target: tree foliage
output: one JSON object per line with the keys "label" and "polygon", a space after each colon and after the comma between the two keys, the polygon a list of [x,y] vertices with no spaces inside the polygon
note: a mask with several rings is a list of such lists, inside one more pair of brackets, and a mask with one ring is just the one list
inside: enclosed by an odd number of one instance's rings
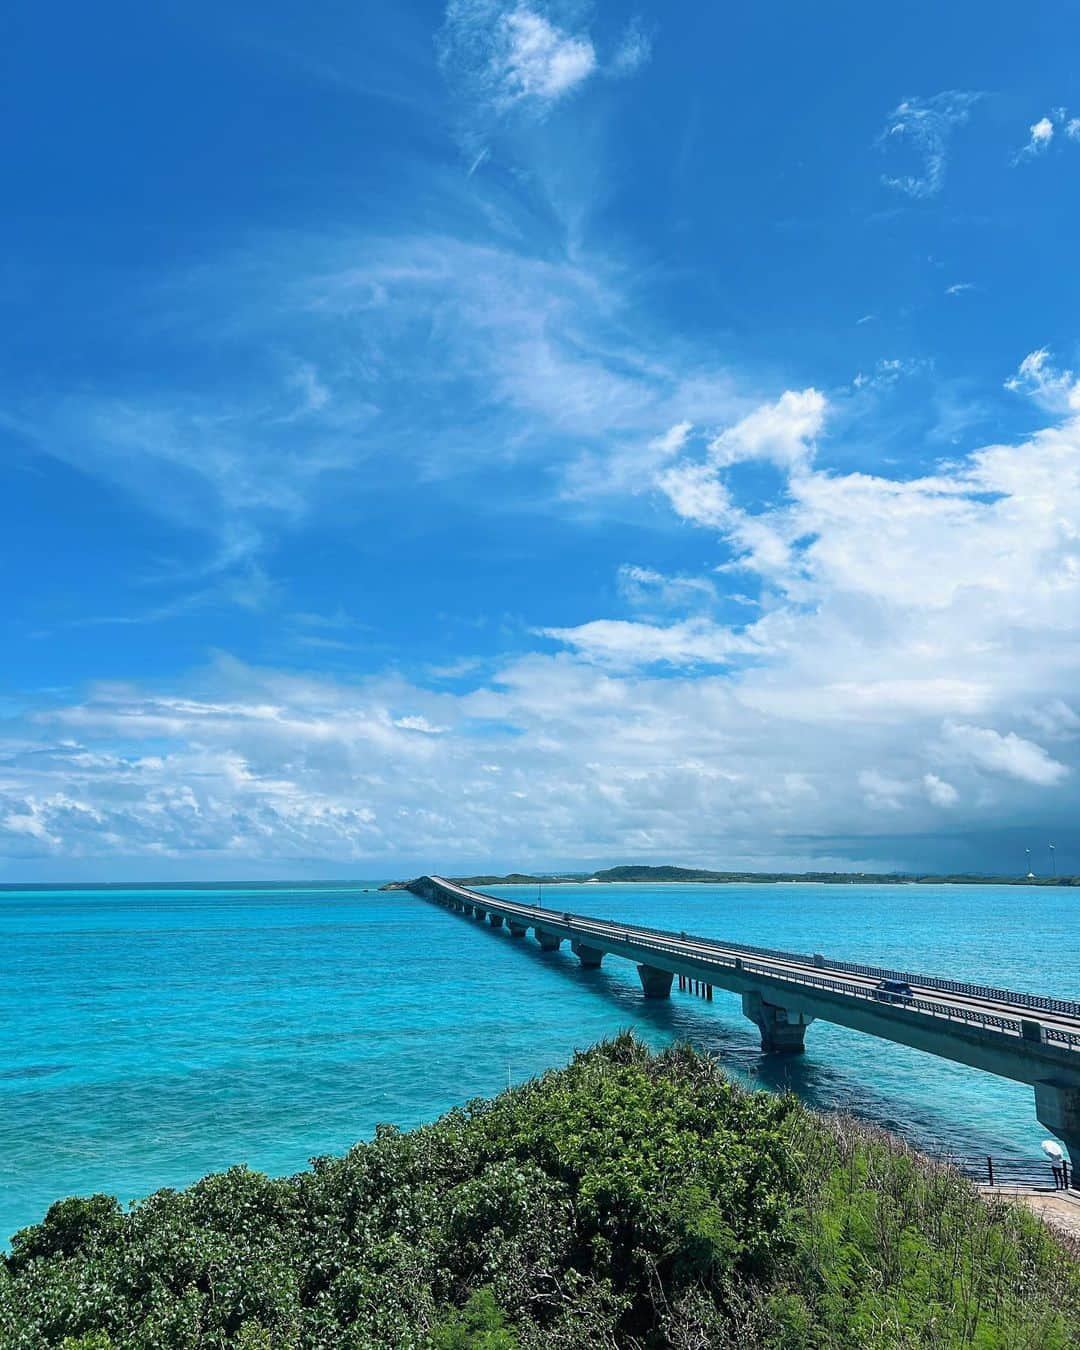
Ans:
{"label": "tree foliage", "polygon": [[791,1098],[741,1091],[704,1057],[679,1046],[657,1056],[627,1035],[577,1056],[570,1066],[488,1101],[476,1101],[410,1134],[388,1127],[340,1158],[320,1158],[297,1177],[274,1181],[240,1166],[181,1191],[161,1191],[125,1212],[108,1196],[60,1201],[39,1224],[16,1235],[0,1269],[0,1344],[21,1350],[46,1346],[99,1350],[236,1346],[248,1350],[384,1347],[406,1350],[557,1350],[561,1347],[776,1347],[781,1350],[858,1346],[1064,1347],[1079,1342],[1080,1267],[1040,1224],[1012,1206],[985,1203],[966,1181],[863,1126],[813,1115]]}

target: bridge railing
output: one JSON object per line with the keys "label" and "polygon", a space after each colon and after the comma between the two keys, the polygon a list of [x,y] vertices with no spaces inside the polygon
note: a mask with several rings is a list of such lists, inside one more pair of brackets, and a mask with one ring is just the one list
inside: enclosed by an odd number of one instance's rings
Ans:
{"label": "bridge railing", "polygon": [[[792,971],[742,959],[742,954],[796,962],[802,965],[874,977],[880,968],[831,960],[733,942],[721,944],[714,939],[593,917],[586,917],[490,896],[450,883],[439,883],[465,895],[478,897],[533,920],[544,919],[577,933],[604,941],[622,934],[624,940],[649,950],[685,956],[678,946],[688,941],[713,950],[709,955],[694,951],[690,957],[701,965],[729,971],[736,969],[866,1001],[893,1004],[944,1020],[969,1024],[1015,1036],[1022,1036],[1023,1030],[1020,1019],[985,1012],[963,1005],[928,1001],[917,997],[881,999],[875,991],[804,971]],[[1075,1005],[1063,1000],[1046,999],[916,975],[882,973],[882,978],[902,979],[929,987],[952,986],[952,992],[971,992],[980,997],[1000,996],[1006,999],[1016,998],[1024,1006],[1058,1004],[1058,1011]],[[1051,1027],[1042,1027],[1042,1039],[1080,1050],[1080,1034]],[[739,958],[726,956],[726,952],[739,952]]]}
{"label": "bridge railing", "polygon": [[[917,972],[905,971],[821,957],[779,949],[771,949],[732,941],[720,943],[715,939],[693,934],[683,934],[644,925],[629,925],[638,931],[728,949],[762,957],[793,961],[876,979],[892,979],[950,993],[961,994],[1020,1007],[1080,1017],[1080,1002],[921,974]],[[616,927],[627,926],[600,916],[598,921]],[[491,896],[487,898],[511,905],[518,903]],[[542,907],[520,906],[531,911]],[[1061,1037],[1073,1035],[1062,1032]]]}
{"label": "bridge railing", "polygon": [[[1018,1037],[1023,1034],[1020,1019],[983,1012],[965,1005],[948,1004],[912,997],[881,999],[874,990],[803,971],[794,971],[719,953],[707,956],[695,951],[690,958],[703,967],[726,971],[736,970],[866,1001],[900,1007],[929,1015],[941,1020],[964,1023]],[[531,919],[544,919],[575,934],[601,942],[624,941],[637,947],[669,955],[687,955],[679,950],[679,944],[688,940],[716,947],[715,942],[673,934],[668,931],[569,914],[564,920],[565,911],[549,910],[482,895],[483,900],[493,900],[499,906]],[[734,950],[785,957],[783,953],[733,943],[724,945]],[[1059,1031],[1053,1038],[1071,1046],[1080,1046],[1080,1035]],[[455,888],[472,895],[466,888]],[[797,958],[809,964],[808,958]]]}

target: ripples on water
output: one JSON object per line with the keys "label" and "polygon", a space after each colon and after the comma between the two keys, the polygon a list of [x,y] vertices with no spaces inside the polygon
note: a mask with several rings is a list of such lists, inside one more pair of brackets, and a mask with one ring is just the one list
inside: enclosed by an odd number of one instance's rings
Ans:
{"label": "ripples on water", "polygon": [[[671,1002],[644,1002],[633,965],[610,957],[600,971],[584,971],[565,949],[556,954],[400,893],[365,892],[354,888],[0,892],[0,933],[6,974],[0,986],[0,1242],[62,1195],[103,1190],[127,1199],[242,1161],[277,1175],[299,1170],[314,1155],[343,1150],[386,1120],[409,1128],[472,1096],[487,1095],[567,1060],[574,1050],[630,1026],[656,1047],[681,1037],[714,1054],[736,1077],[770,1088],[789,1086],[814,1105],[853,1109],[927,1146],[967,1153],[1036,1158],[1041,1138],[1030,1089],[819,1022],[807,1032],[807,1055],[795,1060],[766,1060],[736,998],[718,989],[711,1005],[673,989]],[[1075,893],[1014,887],[731,886],[545,886],[543,902],[557,908],[1071,997],[1080,992]],[[501,894],[533,900],[533,891],[506,887]]]}

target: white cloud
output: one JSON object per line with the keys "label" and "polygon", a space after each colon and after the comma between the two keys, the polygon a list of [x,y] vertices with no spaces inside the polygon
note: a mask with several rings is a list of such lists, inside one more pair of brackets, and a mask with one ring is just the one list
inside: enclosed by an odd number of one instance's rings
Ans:
{"label": "white cloud", "polygon": [[1067,140],[1074,141],[1080,140],[1080,118],[1074,117],[1070,118],[1066,108],[1058,106],[1029,126],[1029,137],[1027,142],[1013,157],[1012,163],[1018,164],[1024,161],[1045,156],[1050,149],[1059,130]]}
{"label": "white cloud", "polygon": [[658,456],[666,460],[683,449],[693,429],[692,424],[688,421],[681,421],[670,428],[661,435],[654,438],[649,442],[650,448],[656,451]]}
{"label": "white cloud", "polygon": [[709,445],[710,462],[720,468],[747,460],[768,460],[782,468],[795,469],[808,463],[813,454],[813,442],[823,424],[826,406],[824,396],[812,387],[799,392],[786,391],[776,403],[760,406],[734,426],[720,433]]}
{"label": "white cloud", "polygon": [[421,715],[407,715],[395,719],[393,725],[401,729],[421,732],[430,735],[439,735],[444,733],[448,728],[433,724],[425,717]]}
{"label": "white cloud", "polygon": [[512,103],[520,99],[531,98],[543,101],[556,101],[585,80],[596,69],[596,57],[591,41],[586,37],[575,37],[557,28],[544,17],[522,4],[501,19],[502,35],[501,50],[493,59],[493,77],[502,85],[504,102]]}
{"label": "white cloud", "polygon": [[961,282],[963,283],[955,283],[947,287],[945,293],[948,295],[953,296],[977,289],[973,283]]}
{"label": "white cloud", "polygon": [[933,362],[925,358],[898,358],[879,358],[876,362],[872,373],[868,375],[861,371],[857,374],[852,382],[855,389],[871,388],[876,389],[886,388],[896,384],[902,379],[932,370]]}
{"label": "white cloud", "polygon": [[652,52],[652,39],[639,21],[633,21],[627,27],[611,61],[610,70],[616,75],[627,75],[634,74],[650,60]]}
{"label": "white cloud", "polygon": [[1018,736],[1011,731],[1003,735],[993,729],[947,722],[944,731],[944,743],[947,754],[962,759],[966,758],[981,767],[1044,787],[1057,786],[1070,772],[1065,765],[1054,760],[1042,746]]}
{"label": "white cloud", "polygon": [[949,142],[955,129],[968,121],[973,107],[983,95],[977,92],[947,91],[929,98],[904,100],[890,113],[886,129],[879,138],[879,145],[895,155],[901,147],[913,150],[918,159],[918,169],[913,172],[884,175],[882,180],[886,185],[915,199],[923,199],[936,195],[944,185]]}
{"label": "white cloud", "polygon": [[543,635],[571,647],[588,660],[620,668],[629,668],[660,663],[681,667],[725,664],[734,657],[756,651],[753,641],[704,619],[692,619],[665,626],[624,620],[597,620],[572,628],[548,628],[541,630]]}
{"label": "white cloud", "polygon": [[1071,369],[1059,369],[1052,362],[1049,351],[1044,347],[1028,354],[1020,364],[1016,373],[1005,382],[1005,387],[1012,391],[1027,394],[1043,407],[1053,412],[1068,413],[1080,411],[1080,380]]}
{"label": "white cloud", "polygon": [[520,105],[540,116],[587,81],[599,65],[593,44],[586,31],[571,32],[552,20],[542,4],[517,3],[509,5],[500,0],[451,0],[447,7],[441,42],[441,57],[446,70],[471,100],[502,114]]}
{"label": "white cloud", "polygon": [[617,588],[622,599],[633,609],[644,614],[664,614],[692,608],[700,609],[716,603],[718,599],[716,584],[708,577],[665,574],[636,564],[622,564],[617,572]]}
{"label": "white cloud", "polygon": [[945,808],[949,808],[955,805],[959,799],[959,795],[955,787],[932,772],[928,772],[923,775],[923,785],[928,799],[935,805]]}
{"label": "white cloud", "polygon": [[1043,153],[1050,143],[1054,134],[1054,127],[1049,118],[1043,117],[1030,127],[1030,139],[1027,147],[1030,153]]}
{"label": "white cloud", "polygon": [[864,770],[858,776],[858,784],[863,793],[866,805],[873,810],[900,811],[914,788],[911,783],[874,770]]}

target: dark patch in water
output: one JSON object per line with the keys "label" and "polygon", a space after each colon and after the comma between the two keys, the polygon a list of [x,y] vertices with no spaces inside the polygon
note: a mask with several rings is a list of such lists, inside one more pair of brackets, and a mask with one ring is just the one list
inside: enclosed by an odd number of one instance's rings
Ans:
{"label": "dark patch in water", "polygon": [[61,1064],[59,1065],[33,1065],[23,1068],[0,1070],[0,1080],[34,1079],[50,1076],[64,1071],[71,1066]]}

